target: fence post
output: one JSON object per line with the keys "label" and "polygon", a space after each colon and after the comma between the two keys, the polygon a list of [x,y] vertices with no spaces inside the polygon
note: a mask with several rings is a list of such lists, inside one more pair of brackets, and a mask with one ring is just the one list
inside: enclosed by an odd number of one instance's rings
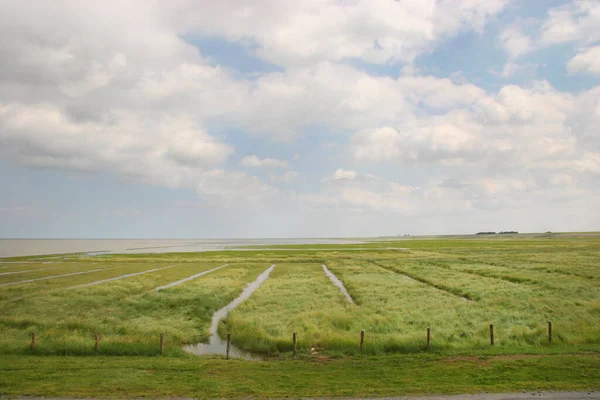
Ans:
{"label": "fence post", "polygon": [[426,346],[428,350],[430,347],[430,328],[427,328],[427,346]]}
{"label": "fence post", "polygon": [[98,353],[99,351],[99,342],[100,338],[98,333],[96,333],[95,338],[95,353]]}
{"label": "fence post", "polygon": [[230,358],[230,348],[231,336],[228,332],[227,336],[227,340],[226,355],[226,359],[229,360]]}
{"label": "fence post", "polygon": [[363,353],[364,341],[365,330],[361,330],[360,339],[360,352]]}
{"label": "fence post", "polygon": [[293,356],[296,356],[297,351],[296,340],[296,332],[294,332],[293,335]]}
{"label": "fence post", "polygon": [[490,324],[490,342],[493,347],[494,343],[494,332],[493,328],[494,328],[493,324]]}
{"label": "fence post", "polygon": [[164,333],[161,333],[160,336],[160,354],[163,355],[164,353]]}
{"label": "fence post", "polygon": [[30,346],[31,350],[34,350],[36,346],[36,336],[35,332],[31,332],[31,344]]}
{"label": "fence post", "polygon": [[551,344],[552,341],[552,322],[550,321],[548,321],[548,339]]}

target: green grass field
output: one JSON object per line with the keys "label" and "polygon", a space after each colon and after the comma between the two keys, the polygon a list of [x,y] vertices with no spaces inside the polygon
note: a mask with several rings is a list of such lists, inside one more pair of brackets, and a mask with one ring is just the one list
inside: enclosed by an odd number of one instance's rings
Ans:
{"label": "green grass field", "polygon": [[[0,365],[25,386],[29,375],[7,366],[10,360],[35,360],[48,368],[63,356],[93,356],[95,334],[101,337],[98,356],[81,358],[89,367],[101,356],[107,366],[126,355],[130,360],[159,355],[159,334],[164,333],[166,339],[164,369],[179,359],[186,365],[203,359],[220,366],[223,361],[211,357],[195,358],[182,351],[184,345],[207,341],[212,314],[236,298],[244,287],[272,264],[277,264],[269,279],[219,325],[221,336],[231,332],[233,343],[239,348],[259,353],[286,369],[288,364],[310,369],[313,362],[335,360],[341,371],[357,357],[386,365],[385,358],[410,357],[411,363],[432,362],[438,357],[538,355],[542,366],[573,354],[588,353],[586,362],[596,365],[600,348],[600,237],[542,236],[459,239],[414,239],[351,245],[294,246],[292,250],[260,249],[218,252],[118,255],[62,259],[29,257],[0,260]],[[356,304],[350,304],[322,270],[324,263],[344,284]],[[155,291],[159,287],[228,263],[226,267],[168,289]],[[349,395],[369,392],[324,390],[304,395]],[[43,390],[19,392],[16,385],[0,394],[47,394]],[[236,369],[256,369],[256,363],[235,360]],[[298,357],[292,362],[292,333],[297,332]],[[90,286],[84,285],[129,274],[139,274]],[[553,341],[548,342],[547,321],[553,321]],[[494,324],[495,346],[490,346],[489,325]],[[30,332],[36,332],[36,349],[30,349]],[[426,329],[431,328],[431,347],[426,349]],[[589,387],[599,387],[598,374],[592,376]],[[365,342],[361,352],[360,332],[365,330]],[[436,393],[455,393],[449,387]],[[73,395],[70,391],[52,392],[47,393]],[[374,394],[395,394],[387,389]],[[215,391],[215,396],[231,394]]]}
{"label": "green grass field", "polygon": [[44,396],[124,398],[219,398],[269,398],[370,397],[408,395],[515,392],[528,391],[535,393],[539,390],[566,391],[587,391],[600,389],[600,357],[593,355],[522,356],[484,357],[444,357],[426,354],[414,355],[389,355],[380,357],[348,358],[333,360],[279,360],[262,362],[206,358],[201,360],[182,357],[107,357],[5,356],[0,359],[0,394],[11,396]]}

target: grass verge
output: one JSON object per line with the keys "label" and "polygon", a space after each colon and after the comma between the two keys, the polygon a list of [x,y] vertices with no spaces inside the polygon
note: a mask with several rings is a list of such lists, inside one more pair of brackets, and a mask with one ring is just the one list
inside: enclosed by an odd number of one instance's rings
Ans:
{"label": "grass verge", "polygon": [[420,355],[286,361],[252,362],[236,360],[159,357],[67,357],[0,356],[0,395],[133,398],[144,397],[245,398],[252,397],[266,398],[301,397],[375,396],[443,394],[548,390],[565,391],[596,390],[600,388],[600,355],[499,356],[493,357],[445,357],[422,354]]}

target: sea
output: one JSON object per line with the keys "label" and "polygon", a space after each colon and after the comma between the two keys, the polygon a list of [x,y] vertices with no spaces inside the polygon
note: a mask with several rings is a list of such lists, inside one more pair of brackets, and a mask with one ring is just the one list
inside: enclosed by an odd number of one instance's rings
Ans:
{"label": "sea", "polygon": [[24,256],[49,255],[54,255],[76,253],[84,253],[92,255],[117,253],[122,254],[145,253],[192,252],[213,251],[240,248],[248,246],[288,245],[309,244],[353,244],[360,243],[364,241],[353,239],[318,238],[268,238],[260,239],[253,239],[0,239],[0,258]]}

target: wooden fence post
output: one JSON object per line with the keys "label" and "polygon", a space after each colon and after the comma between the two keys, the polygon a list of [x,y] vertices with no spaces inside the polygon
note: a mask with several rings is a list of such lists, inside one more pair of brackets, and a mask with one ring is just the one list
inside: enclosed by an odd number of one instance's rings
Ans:
{"label": "wooden fence post", "polygon": [[548,321],[548,339],[551,344],[552,341],[552,322],[550,321]]}
{"label": "wooden fence post", "polygon": [[30,346],[31,350],[34,350],[36,346],[36,336],[35,332],[31,332],[31,344]]}
{"label": "wooden fence post", "polygon": [[363,330],[361,330],[360,339],[360,351],[362,354],[363,350],[364,344],[364,339],[365,331]]}
{"label": "wooden fence post", "polygon": [[160,354],[163,355],[164,353],[164,333],[161,333],[160,336]]}
{"label": "wooden fence post", "polygon": [[98,333],[96,333],[95,338],[95,353],[98,353],[99,351],[99,345],[100,337]]}
{"label": "wooden fence post", "polygon": [[296,356],[297,350],[296,341],[297,343],[296,336],[296,332],[294,332],[293,335],[293,356]]}
{"label": "wooden fence post", "polygon": [[490,324],[490,342],[493,347],[494,343],[494,332],[493,328],[494,328],[493,324]]}
{"label": "wooden fence post", "polygon": [[430,328],[427,328],[427,346],[426,346],[428,350],[430,347]]}
{"label": "wooden fence post", "polygon": [[226,355],[226,359],[229,360],[230,358],[230,348],[231,336],[228,332],[227,336],[227,340]]}

